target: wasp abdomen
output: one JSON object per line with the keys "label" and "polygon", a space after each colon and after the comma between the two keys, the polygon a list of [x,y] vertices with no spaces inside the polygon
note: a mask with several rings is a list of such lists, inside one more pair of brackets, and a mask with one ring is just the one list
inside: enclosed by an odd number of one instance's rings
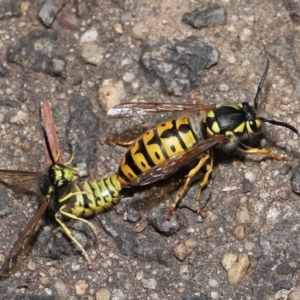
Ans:
{"label": "wasp abdomen", "polygon": [[152,168],[164,162],[173,156],[191,147],[199,141],[191,126],[188,118],[181,118],[179,119],[167,121],[160,124],[156,127],[147,131],[142,137],[135,141],[126,154],[122,158],[118,172],[120,178],[127,182],[134,180],[140,175],[148,171]]}
{"label": "wasp abdomen", "polygon": [[72,215],[85,217],[90,216],[109,208],[117,202],[120,198],[120,192],[122,188],[121,184],[118,180],[117,175],[113,175],[103,179],[84,182],[73,185],[72,192],[77,194],[73,196],[73,201],[70,201],[68,205],[63,211],[70,211]]}

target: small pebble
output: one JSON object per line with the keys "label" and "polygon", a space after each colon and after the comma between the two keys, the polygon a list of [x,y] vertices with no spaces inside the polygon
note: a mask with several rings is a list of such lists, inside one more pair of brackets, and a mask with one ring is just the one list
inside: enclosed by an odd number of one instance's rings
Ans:
{"label": "small pebble", "polygon": [[250,224],[252,223],[252,219],[251,212],[250,212],[248,204],[244,203],[237,208],[236,215],[237,222],[243,224]]}
{"label": "small pebble", "polygon": [[241,224],[242,225],[238,225],[233,228],[232,233],[233,237],[237,240],[241,240],[240,241],[245,239],[246,237],[246,230],[245,226]]}
{"label": "small pebble", "polygon": [[34,262],[30,261],[29,262],[27,265],[27,268],[31,271],[37,270],[36,269],[36,264]]}
{"label": "small pebble", "polygon": [[137,23],[133,26],[132,31],[132,37],[136,39],[144,39],[148,36],[150,32],[150,28],[144,23]]}
{"label": "small pebble", "polygon": [[118,23],[115,23],[113,27],[115,32],[120,35],[123,34],[123,29],[122,24]]}
{"label": "small pebble", "polygon": [[98,93],[98,99],[99,103],[105,111],[107,111],[111,108],[121,103],[121,101],[125,99],[126,95],[126,93],[122,81],[117,81],[113,79],[106,79],[99,88]]}
{"label": "small pebble", "polygon": [[111,298],[111,294],[109,290],[103,288],[103,289],[98,290],[96,293],[96,300],[110,300]]}
{"label": "small pebble", "polygon": [[76,295],[83,295],[85,294],[88,287],[88,283],[87,285],[86,281],[82,280],[80,280],[76,283],[75,288]]}
{"label": "small pebble", "polygon": [[247,171],[249,172],[245,172],[245,179],[249,180],[252,184],[253,183],[256,181],[256,174],[252,171]]}
{"label": "small pebble", "polygon": [[[249,270],[250,264],[250,259],[248,255],[249,254],[241,254],[237,256],[237,260],[234,262],[232,260],[234,256],[230,254],[224,254],[222,261],[222,265],[224,268],[228,273],[228,280],[231,285],[235,285],[242,281],[242,280],[246,275],[248,268]],[[230,268],[228,270],[229,264],[233,263]]]}
{"label": "small pebble", "polygon": [[240,37],[241,41],[249,41],[252,35],[252,30],[248,28],[244,28],[240,34]]}
{"label": "small pebble", "polygon": [[174,248],[173,252],[176,258],[182,261],[199,245],[199,243],[198,239],[194,236],[187,238],[183,243],[181,243]]}
{"label": "small pebble", "polygon": [[141,283],[144,288],[147,289],[153,290],[156,289],[157,285],[157,281],[153,278],[148,278],[150,279],[141,279]]}
{"label": "small pebble", "polygon": [[231,268],[237,259],[237,255],[235,254],[229,253],[227,253],[223,255],[222,264],[223,268],[227,271]]}
{"label": "small pebble", "polygon": [[80,38],[80,44],[87,43],[95,42],[97,41],[99,36],[97,31],[96,28],[92,27],[85,31]]}
{"label": "small pebble", "polygon": [[214,279],[209,279],[208,283],[210,287],[212,287],[213,288],[218,286],[218,281]]}
{"label": "small pebble", "polygon": [[299,287],[295,287],[289,295],[288,300],[299,300],[300,298],[300,287],[298,286]]}
{"label": "small pebble", "polygon": [[90,42],[88,43],[83,43],[80,48],[80,54],[84,61],[90,64],[98,66],[98,67],[101,66],[104,60],[104,56],[106,51],[104,47],[101,46],[94,42]]}
{"label": "small pebble", "polygon": [[67,299],[67,298],[69,295],[70,291],[68,285],[64,283],[61,279],[57,279],[54,283],[54,287],[59,296],[60,299]]}

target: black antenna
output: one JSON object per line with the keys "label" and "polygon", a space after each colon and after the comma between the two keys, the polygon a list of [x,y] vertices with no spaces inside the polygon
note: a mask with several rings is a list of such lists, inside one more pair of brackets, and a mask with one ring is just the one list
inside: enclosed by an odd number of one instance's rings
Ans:
{"label": "black antenna", "polygon": [[55,164],[55,162],[51,149],[47,133],[42,119],[42,108],[40,107],[39,113],[40,123],[44,137],[47,150],[50,158],[53,164]]}
{"label": "black antenna", "polygon": [[300,134],[298,130],[294,127],[291,125],[284,122],[277,121],[273,120],[268,120],[264,118],[260,118],[261,121],[272,124],[288,128],[289,129],[299,136],[300,136]]}
{"label": "black antenna", "polygon": [[267,61],[265,69],[262,77],[258,87],[257,90],[256,95],[254,99],[254,107],[256,111],[258,108],[258,98],[261,91],[264,83],[266,79],[268,73],[269,67],[269,60],[267,57]]}

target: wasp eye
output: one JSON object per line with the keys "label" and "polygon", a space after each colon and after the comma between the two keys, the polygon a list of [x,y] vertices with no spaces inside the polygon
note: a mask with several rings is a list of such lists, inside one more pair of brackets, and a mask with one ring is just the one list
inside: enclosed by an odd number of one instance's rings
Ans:
{"label": "wasp eye", "polygon": [[53,187],[56,183],[56,173],[54,169],[55,168],[50,167],[48,172],[49,180],[52,186],[53,184]]}
{"label": "wasp eye", "polygon": [[258,122],[254,119],[248,121],[249,123],[249,125],[252,131],[255,132],[259,132],[260,130],[260,123]]}
{"label": "wasp eye", "polygon": [[45,173],[41,178],[39,183],[40,189],[42,195],[47,196],[49,192],[49,187],[50,189],[51,184],[49,176],[48,177]]}

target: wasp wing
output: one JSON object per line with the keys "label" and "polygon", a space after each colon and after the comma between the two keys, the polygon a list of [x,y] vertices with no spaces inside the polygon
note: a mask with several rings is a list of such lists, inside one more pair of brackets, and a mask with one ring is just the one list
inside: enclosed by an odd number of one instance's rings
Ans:
{"label": "wasp wing", "polygon": [[17,264],[18,258],[22,251],[26,248],[34,233],[37,225],[40,220],[43,216],[45,212],[49,205],[49,201],[45,202],[44,202],[36,213],[31,219],[23,230],[20,234],[17,240],[14,244],[9,254],[6,258],[1,267],[0,272],[0,277],[9,277],[15,268]]}
{"label": "wasp wing", "polygon": [[36,187],[38,178],[42,175],[40,172],[31,171],[13,170],[4,169],[0,169],[0,182],[6,185],[14,191],[14,192],[19,193],[28,193],[28,192],[32,193],[36,191]]}
{"label": "wasp wing", "polygon": [[185,151],[179,153],[166,160],[162,163],[152,168],[148,171],[141,174],[135,179],[131,181],[126,185],[124,187],[128,188],[134,186],[140,186],[147,185],[166,178],[176,172],[180,168],[185,165],[198,158],[204,153],[208,151],[214,147],[221,144],[228,142],[228,138],[224,135],[217,135],[209,139],[200,141]]}
{"label": "wasp wing", "polygon": [[130,103],[126,103],[118,105],[112,108],[107,112],[107,116],[114,118],[124,118],[140,116],[159,113],[180,112],[190,112],[201,111],[203,112],[212,110],[216,106],[214,105],[190,104],[180,104],[158,103],[144,103],[132,102]]}

